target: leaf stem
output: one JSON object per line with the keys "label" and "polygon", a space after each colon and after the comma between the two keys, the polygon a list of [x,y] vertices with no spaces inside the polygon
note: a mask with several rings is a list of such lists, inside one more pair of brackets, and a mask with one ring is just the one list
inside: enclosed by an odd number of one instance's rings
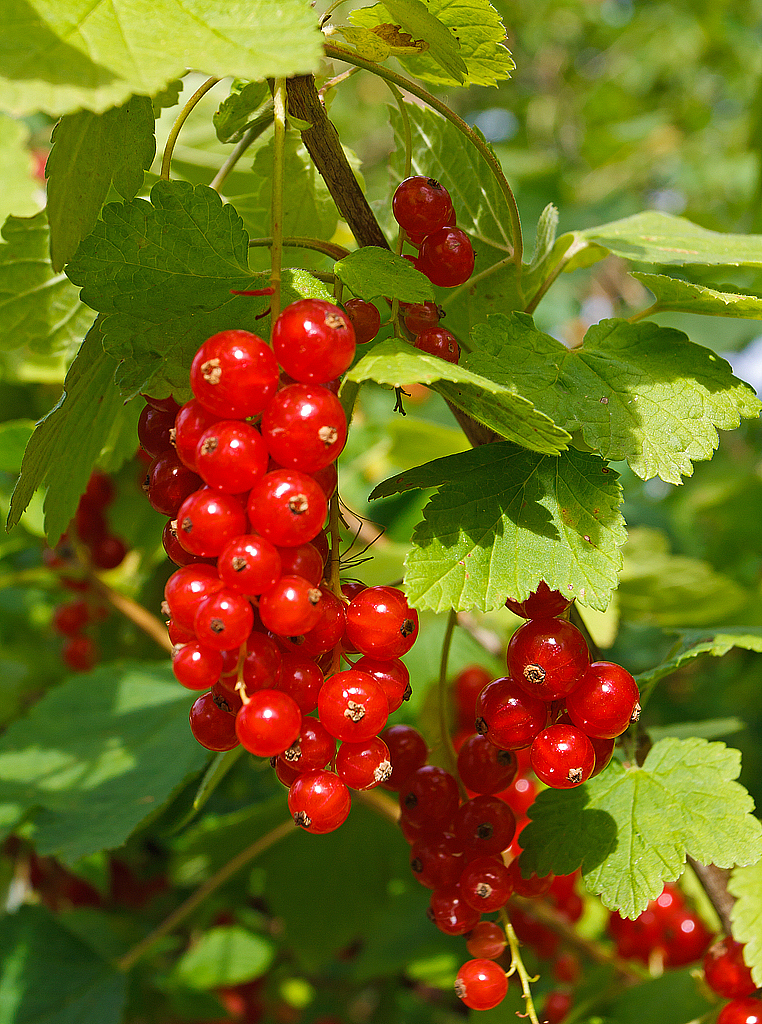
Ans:
{"label": "leaf stem", "polygon": [[218,192],[226,179],[241,158],[257,138],[259,138],[272,122],[273,118],[272,106],[268,105],[267,110],[253,122],[231,152],[211,182],[210,187]]}
{"label": "leaf stem", "polygon": [[446,769],[456,779],[462,800],[467,802],[468,796],[457,769],[457,759],[450,734],[448,708],[448,686],[447,679],[449,655],[455,628],[457,624],[457,612],[450,610],[443,639],[440,666],[438,689],[439,733]]}
{"label": "leaf stem", "polygon": [[653,315],[661,310],[659,302],[657,301],[650,306],[634,314],[626,320],[629,323],[636,323],[643,319]]}
{"label": "leaf stem", "polygon": [[365,69],[415,96],[434,109],[450,122],[477,150],[487,163],[501,190],[508,204],[512,230],[513,250],[513,259],[517,269],[517,278],[521,274],[523,251],[523,238],[519,212],[515,196],[495,155],[489,147],[470,126],[444,103],[416,83],[393,71],[365,59],[343,47],[330,43],[325,43],[324,48],[327,57],[337,59]]}
{"label": "leaf stem", "polygon": [[533,1024],[539,1024],[530,989],[530,982],[537,979],[531,979],[523,963],[520,951],[520,943],[512,926],[504,907],[500,911],[500,921],[504,928],[511,952],[511,964],[507,973],[508,977],[516,973],[520,980],[525,1004],[526,1014]]}
{"label": "leaf stem", "polygon": [[[394,97],[398,107],[402,121],[405,143],[405,151],[404,178],[410,177],[412,166],[412,134],[409,116],[400,90],[391,82],[387,81],[386,84]],[[402,334],[401,326],[399,322],[399,313],[400,307],[399,298],[395,295],[392,300],[391,317],[396,333]],[[396,255],[401,256],[404,244],[405,234],[403,227],[399,225],[395,250]]]}
{"label": "leaf stem", "polygon": [[191,112],[204,95],[219,82],[220,78],[209,77],[196,91],[185,104],[174,123],[167,139],[163,155],[160,178],[164,180],[170,180],[170,168],[172,156],[180,131]]}
{"label": "leaf stem", "polygon": [[116,965],[122,972],[127,972],[158,942],[189,917],[204,900],[252,860],[295,830],[294,822],[289,819],[262,836],[234,857],[219,869],[157,927],[118,960]]}
{"label": "leaf stem", "polygon": [[[334,260],[339,260],[349,255],[350,251],[341,245],[305,236],[284,236],[281,240],[283,247],[305,248],[318,251]],[[275,239],[268,237],[250,239],[248,243],[249,247],[268,247],[273,245]]]}
{"label": "leaf stem", "polygon": [[89,574],[88,580],[93,589],[119,612],[155,641],[164,651],[171,654],[173,647],[168,635],[166,627],[160,620],[135,600],[115,590],[94,574]]}
{"label": "leaf stem", "polygon": [[553,268],[541,284],[538,290],[526,306],[524,312],[532,314],[535,310],[544,296],[561,273],[575,255],[585,249],[589,245],[586,241],[579,239],[575,239],[563,256]]}
{"label": "leaf stem", "polygon": [[272,238],[271,257],[271,274],[270,279],[273,290],[270,309],[271,313],[271,323],[275,323],[281,311],[281,275],[283,240],[283,211],[285,163],[286,111],[286,89],[285,78],[278,78],[274,80],[273,97],[274,132],[273,145],[273,168],[271,192],[271,234]]}

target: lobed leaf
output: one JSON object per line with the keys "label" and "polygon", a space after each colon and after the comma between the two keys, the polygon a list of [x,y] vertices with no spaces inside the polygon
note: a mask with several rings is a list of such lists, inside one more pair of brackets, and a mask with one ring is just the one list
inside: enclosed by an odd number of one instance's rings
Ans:
{"label": "lobed leaf", "polygon": [[133,95],[126,104],[98,114],[83,110],[63,117],[53,129],[51,150],[46,167],[48,204],[47,208],[51,234],[51,262],[57,273],[71,259],[83,238],[93,229],[111,184],[124,199],[133,199],[143,186],[144,171],[150,167],[155,154],[154,114],[150,97]]}
{"label": "lobed leaf", "polygon": [[245,82],[237,80],[232,83],[230,94],[221,104],[213,116],[213,122],[218,139],[224,143],[238,142],[252,122],[251,116],[269,95],[269,90],[265,81]]}
{"label": "lobed leaf", "polygon": [[158,811],[189,774],[203,768],[209,753],[193,741],[188,728],[189,694],[177,686],[169,665],[126,663],[96,668],[87,675],[85,691],[82,676],[75,676],[47,693],[25,717],[13,723],[0,740],[0,822],[8,830],[26,816],[33,815],[35,844],[39,854],[59,856],[69,863],[97,851],[121,846],[143,820]]}
{"label": "lobed leaf", "polygon": [[127,0],[95,0],[84,7],[76,0],[57,0],[53,5],[39,0],[11,0],[0,9],[0,36],[3,40],[0,75],[6,109],[19,113],[42,111],[57,117],[82,107],[99,113],[124,102],[133,94],[153,95],[184,74],[189,67],[220,78],[230,75],[251,80],[315,72],[322,55],[322,39],[315,14],[304,0],[228,0],[223,4],[211,4],[204,0],[154,0],[149,4],[135,4]]}
{"label": "lobed leaf", "polygon": [[744,943],[744,960],[751,969],[753,979],[758,987],[762,987],[762,860],[755,864],[736,868],[732,875],[728,884],[728,891],[737,899],[731,911],[733,937],[739,942]]}
{"label": "lobed leaf", "polygon": [[408,261],[386,249],[375,246],[365,246],[334,263],[334,271],[344,285],[360,298],[368,301],[378,297],[395,297],[403,302],[420,303],[433,299],[434,291],[431,282]]}
{"label": "lobed leaf", "polygon": [[27,219],[9,217],[2,229],[3,242],[0,246],[0,336],[3,348],[12,349],[25,345],[35,352],[46,353],[63,351],[81,340],[94,318],[93,312],[80,301],[76,290],[63,274],[56,274],[51,265],[49,251],[49,232],[44,212]]}
{"label": "lobed leaf", "polygon": [[518,392],[568,431],[580,430],[585,442],[607,459],[628,461],[634,472],[645,480],[657,475],[669,483],[680,483],[682,476],[692,474],[692,460],[709,459],[718,444],[718,430],[738,427],[741,417],[758,417],[762,405],[748,386],[733,376],[729,364],[709,349],[694,344],[681,332],[649,322],[631,324],[621,319],[604,320],[590,328],[581,347],[572,351],[537,329],[529,315],[516,311],[508,316],[494,315],[474,328],[472,339],[475,349],[463,358],[463,365]]}
{"label": "lobed leaf", "polygon": [[266,973],[275,956],[276,948],[272,940],[252,932],[239,925],[210,928],[183,954],[173,970],[172,979],[188,987],[201,990],[238,985],[252,980]]}
{"label": "lobed leaf", "polygon": [[740,771],[740,753],[719,743],[693,737],[689,739],[662,739],[651,748],[642,767],[625,767],[615,759],[603,773],[575,790],[547,790],[540,794],[530,812],[531,821],[521,836],[524,872],[567,874],[580,867],[587,889],[600,897],[605,906],[633,919],[661,892],[664,884],[678,878],[683,872],[687,854],[703,863],[726,867],[756,863],[762,853],[762,825],[753,815],[753,801],[745,789],[735,781]]}
{"label": "lobed leaf", "polygon": [[621,557],[618,549],[627,537],[619,507],[621,491],[617,477],[598,457],[571,449],[557,457],[545,456],[505,443],[495,443],[426,464],[382,483],[370,494],[373,499],[413,488],[440,487],[424,510],[424,522],[417,526],[406,562],[405,584],[408,597],[418,608],[467,610],[473,607],[489,610],[503,607],[507,593],[524,601],[541,580],[592,607],[604,610],[616,586]]}
{"label": "lobed leaf", "polygon": [[757,320],[762,319],[762,297],[756,295],[732,293],[718,290],[705,286],[662,275],[634,272],[630,275],[637,279],[654,294],[656,301],[651,313],[668,311]]}
{"label": "lobed leaf", "polygon": [[677,643],[666,660],[638,675],[637,680],[643,694],[647,698],[656,682],[660,679],[675,672],[689,661],[703,654],[719,657],[723,656],[735,647],[762,653],[762,627],[750,627],[711,628],[674,631],[678,637]]}

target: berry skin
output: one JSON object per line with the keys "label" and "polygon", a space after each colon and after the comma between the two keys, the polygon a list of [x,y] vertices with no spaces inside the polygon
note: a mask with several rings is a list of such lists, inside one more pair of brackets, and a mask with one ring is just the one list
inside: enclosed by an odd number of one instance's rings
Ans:
{"label": "berry skin", "polygon": [[440,287],[455,287],[466,282],[470,278],[474,268],[474,252],[468,236],[458,228],[445,226],[425,237],[422,243],[417,264],[418,269],[426,275],[432,283]]}
{"label": "berry skin", "polygon": [[449,935],[463,935],[470,931],[479,922],[480,912],[471,907],[464,899],[460,886],[457,884],[433,891],[430,902],[429,915],[439,930]]}
{"label": "berry skin", "polygon": [[192,690],[203,690],[210,689],[217,681],[222,673],[223,661],[221,653],[215,649],[197,642],[191,642],[185,644],[174,652],[172,658],[172,669],[176,679],[186,688]]}
{"label": "berry skin", "polygon": [[266,473],[269,459],[268,448],[258,430],[246,423],[236,420],[220,420],[201,434],[196,451],[197,471],[209,488],[230,494],[237,494],[247,491]]}
{"label": "berry skin", "polygon": [[426,832],[411,844],[410,865],[414,876],[419,883],[432,890],[453,886],[458,882],[466,862],[462,848],[453,835],[446,833]]}
{"label": "berry skin", "polygon": [[224,419],[243,419],[261,412],[277,390],[279,377],[278,363],[271,349],[257,335],[241,330],[228,330],[216,334],[205,341],[194,356],[190,372],[190,383],[194,396],[208,411]]}
{"label": "berry skin", "polygon": [[61,658],[64,664],[73,671],[84,672],[91,670],[100,659],[100,653],[96,644],[88,635],[77,635],[66,639],[61,652]]}
{"label": "berry skin", "polygon": [[513,892],[517,895],[527,898],[536,898],[548,892],[554,880],[555,875],[539,876],[533,874],[526,878],[522,878],[520,856],[510,862],[509,869],[513,885]]}
{"label": "berry skin", "polygon": [[177,534],[181,545],[193,554],[205,557],[216,557],[233,538],[248,532],[248,521],[242,504],[235,497],[204,487],[194,492],[185,499],[177,513]]}
{"label": "berry skin", "polygon": [[76,636],[90,620],[90,613],[88,604],[83,600],[76,600],[56,607],[53,613],[52,625],[55,630],[62,635],[70,637]]}
{"label": "berry skin", "polygon": [[743,945],[727,935],[711,947],[706,954],[703,962],[705,978],[710,988],[719,995],[729,999],[740,998],[751,995],[756,989],[750,970],[743,958]]}
{"label": "berry skin", "polygon": [[665,930],[665,966],[672,968],[682,966],[693,963],[701,958],[707,949],[712,937],[700,919],[690,911],[685,909],[675,912]]}
{"label": "berry skin", "polygon": [[251,632],[254,620],[252,607],[246,598],[234,591],[223,588],[207,598],[199,605],[194,618],[194,630],[200,642],[218,650],[232,650],[244,643]]}
{"label": "berry skin", "polygon": [[288,806],[296,824],[313,834],[324,834],[335,830],[347,819],[351,806],[351,797],[345,784],[332,772],[321,770],[302,773],[291,786],[288,797]]}
{"label": "berry skin", "polygon": [[398,659],[380,660],[368,657],[362,657],[355,663],[354,668],[370,674],[383,689],[387,698],[389,714],[397,710],[410,695],[409,672],[403,662]]}
{"label": "berry skin", "polygon": [[286,694],[272,689],[265,689],[254,692],[238,713],[235,720],[236,732],[240,743],[248,752],[261,757],[269,757],[280,754],[292,745],[299,735],[302,723],[302,714],[296,702]]}
{"label": "berry skin", "polygon": [[344,303],[344,309],[354,328],[356,344],[366,344],[375,338],[381,326],[381,319],[379,311],[374,304],[358,298],[351,298]]}
{"label": "berry skin", "polygon": [[595,766],[595,754],[590,740],[582,731],[573,726],[557,724],[548,727],[534,739],[530,752],[532,769],[541,781],[552,788],[561,789],[573,788],[585,782],[591,776]]}
{"label": "berry skin", "polygon": [[498,748],[509,750],[518,750],[529,746],[537,735],[548,725],[548,705],[539,698],[528,694],[509,677],[501,677],[486,686],[478,696],[476,708],[476,729]]}
{"label": "berry skin", "polygon": [[91,547],[91,561],[96,568],[107,570],[115,568],[120,565],[126,556],[128,549],[124,541],[117,537],[110,535],[98,539]]}
{"label": "berry skin", "polygon": [[591,777],[592,778],[598,775],[607,767],[611,760],[616,742],[614,739],[601,739],[593,737],[589,737],[595,753],[595,767]]}
{"label": "berry skin", "polygon": [[568,1014],[573,1004],[573,997],[571,993],[563,990],[552,990],[547,994],[543,1008],[543,1015],[545,1020],[545,1024],[561,1024]]}
{"label": "berry skin", "polygon": [[281,389],[268,404],[262,416],[262,434],[272,458],[283,468],[299,470],[304,473],[316,473],[336,460],[344,447],[347,436],[346,417],[338,398],[325,388],[297,383]]}
{"label": "berry skin", "polygon": [[246,642],[247,652],[244,660],[242,672],[243,682],[248,693],[263,689],[278,689],[282,668],[282,656],[275,641],[264,633],[252,632]]}
{"label": "berry skin", "polygon": [[566,698],[566,709],[573,723],[592,738],[612,739],[622,734],[627,728],[632,720],[636,720],[640,711],[638,687],[633,677],[619,665],[607,662],[596,662],[589,667],[576,687]]}
{"label": "berry skin", "polygon": [[221,710],[215,703],[212,693],[208,692],[199,697],[192,705],[189,716],[191,732],[196,740],[207,749],[220,752],[229,750],[239,745],[235,725],[235,718],[228,712]]}
{"label": "berry skin", "polygon": [[280,557],[282,575],[295,575],[306,579],[311,583],[316,586],[322,581],[325,566],[324,559],[313,542],[291,547],[277,547],[276,549]]}
{"label": "berry skin", "polygon": [[423,303],[410,305],[405,312],[404,323],[408,330],[415,336],[431,328],[437,327],[440,320],[444,315],[444,311],[432,301],[427,301]]}
{"label": "berry skin", "polygon": [[213,566],[201,564],[182,567],[172,574],[165,585],[164,596],[175,626],[193,633],[195,613],[201,601],[222,588],[223,584]]}
{"label": "berry skin", "polygon": [[405,178],[397,188],[392,199],[392,212],[399,225],[410,235],[414,237],[427,235],[447,224],[453,212],[452,201],[446,188],[433,178],[418,175]]}
{"label": "berry skin", "polygon": [[351,601],[347,611],[347,637],[360,653],[380,660],[400,658],[412,648],[418,633],[418,616],[416,611],[410,608],[403,593],[395,588],[383,586],[367,587]]}
{"label": "berry skin", "polygon": [[447,830],[459,806],[459,795],[456,779],[442,768],[432,765],[424,765],[409,775],[400,790],[399,801],[403,816],[414,826]]}
{"label": "berry skin", "polygon": [[301,730],[298,738],[289,748],[280,755],[279,759],[296,768],[301,772],[324,768],[336,755],[336,740],[328,732],[319,720],[303,715]]}
{"label": "berry skin", "polygon": [[271,588],[280,578],[282,571],[281,557],[277,549],[266,539],[257,535],[245,534],[232,539],[221,552],[217,561],[217,571],[225,586],[239,593],[247,595],[258,595]]}
{"label": "berry skin", "polygon": [[293,470],[278,470],[266,473],[251,490],[248,501],[248,515],[254,531],[263,535],[277,546],[293,547],[312,541],[323,527],[327,514],[327,501],[323,490],[313,478],[304,473]]}
{"label": "berry skin", "polygon": [[342,743],[336,755],[336,772],[345,784],[350,788],[361,791],[369,790],[388,780],[392,770],[387,746],[377,735],[362,743]]}
{"label": "berry skin", "polygon": [[350,317],[338,307],[326,301],[315,299],[301,299],[285,308],[275,322],[272,333],[273,352],[286,373],[296,381],[306,384],[324,384],[342,375],[351,364],[355,351],[355,334]]}
{"label": "berry skin", "polygon": [[464,898],[469,905],[483,913],[489,913],[499,909],[505,905],[513,890],[513,882],[508,869],[499,857],[485,857],[474,858],[464,868],[460,878],[460,887]]}
{"label": "berry skin", "polygon": [[344,636],[346,621],[345,606],[343,602],[332,593],[328,586],[323,585],[319,588],[322,594],[321,601],[321,614],[317,624],[310,630],[306,631],[301,637],[300,651],[305,655],[311,657],[316,657],[336,647]]}
{"label": "berry skin", "polygon": [[[318,696],[324,681],[324,677],[322,671],[314,661],[301,655],[287,653],[281,657],[278,683],[273,685],[278,689],[290,695],[296,702],[304,714],[309,714],[317,708]],[[251,647],[251,638],[247,646]]]}
{"label": "berry skin", "polygon": [[137,430],[139,442],[144,450],[154,457],[171,448],[170,432],[174,425],[175,413],[159,411],[147,404],[141,412],[138,422]]}
{"label": "berry skin", "polygon": [[188,468],[197,474],[198,470],[196,455],[198,444],[205,431],[221,420],[220,416],[210,412],[194,398],[182,406],[176,415],[174,427],[173,442],[178,458]]}
{"label": "berry skin", "polygon": [[507,943],[505,932],[499,925],[491,921],[480,921],[467,937],[467,950],[475,958],[497,959],[505,950]]}
{"label": "berry skin", "polygon": [[564,612],[571,602],[558,591],[552,591],[544,581],[541,581],[535,591],[523,602],[518,602],[510,598],[506,599],[505,606],[515,614],[526,619],[530,619],[556,617]]}
{"label": "berry skin", "polygon": [[396,790],[400,788],[411,774],[426,763],[428,756],[428,750],[426,742],[421,734],[411,726],[403,724],[396,724],[385,728],[380,735],[389,749],[392,766],[392,773],[384,784],[387,789]]}
{"label": "berry skin", "polygon": [[465,1005],[474,1010],[486,1010],[494,1008],[501,1003],[507,993],[508,979],[504,970],[491,959],[476,959],[466,962],[460,969],[455,980],[455,992]]}
{"label": "berry skin", "polygon": [[498,749],[484,736],[475,733],[466,739],[457,754],[458,773],[467,789],[480,794],[496,794],[509,787],[517,773],[517,759],[511,751]]}
{"label": "berry skin", "polygon": [[717,1019],[717,1024],[762,1024],[762,1001],[752,997],[736,999],[724,1006]]}
{"label": "berry skin", "polygon": [[200,477],[180,461],[175,452],[170,450],[162,453],[153,460],[148,469],[145,488],[148,499],[152,507],[162,514],[172,518],[176,517],[179,509],[188,496],[195,492],[203,483]]}
{"label": "berry skin", "polygon": [[509,847],[515,833],[516,823],[515,815],[508,805],[495,796],[479,795],[461,805],[455,815],[453,832],[468,855],[489,856],[498,854]]}
{"label": "berry skin", "polygon": [[306,580],[296,576],[282,576],[275,585],[263,593],[259,600],[259,614],[265,628],[281,636],[299,636],[318,625],[322,611],[322,592]]}
{"label": "berry skin", "polygon": [[507,652],[507,662],[510,675],[527,693],[547,701],[559,699],[570,693],[578,684],[589,665],[589,654],[585,638],[579,630],[566,620],[555,618],[529,620],[518,628],[511,638]]}
{"label": "berry skin", "polygon": [[370,675],[354,669],[338,673],[325,680],[318,696],[318,711],[320,719],[331,734],[344,742],[360,743],[376,736],[384,726],[388,717],[388,704],[383,690]]}
{"label": "berry skin", "polygon": [[414,342],[414,348],[438,357],[450,363],[458,364],[461,352],[456,336],[446,329],[441,327],[433,327],[419,333]]}

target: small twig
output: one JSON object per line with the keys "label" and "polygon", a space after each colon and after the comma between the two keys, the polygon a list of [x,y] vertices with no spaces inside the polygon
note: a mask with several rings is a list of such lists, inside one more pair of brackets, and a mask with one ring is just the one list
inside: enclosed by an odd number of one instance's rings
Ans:
{"label": "small twig", "polygon": [[273,121],[273,112],[272,105],[268,105],[267,110],[253,122],[231,152],[211,182],[209,187],[219,192],[225,180],[248,149]]}
{"label": "small twig", "polygon": [[705,865],[699,863],[688,855],[687,861],[703,887],[727,934],[732,936],[732,925],[731,912],[736,900],[728,891],[727,885],[730,875],[730,870],[720,868],[713,864]]}
{"label": "small twig", "polygon": [[[334,260],[339,260],[349,255],[350,251],[339,244],[305,236],[287,236],[282,238],[282,245],[286,247],[303,248],[318,251]],[[269,247],[273,245],[273,237],[250,239],[248,243],[249,247]]]}
{"label": "small twig", "polygon": [[511,964],[507,973],[508,977],[516,973],[520,980],[525,1003],[526,1015],[533,1024],[539,1024],[531,993],[530,983],[538,979],[531,979],[523,963],[520,951],[520,943],[512,926],[504,907],[500,912],[500,921],[504,928],[511,952]]}
{"label": "small twig", "polygon": [[170,168],[172,156],[180,131],[191,112],[204,95],[219,82],[219,78],[209,77],[189,99],[179,114],[168,136],[163,155],[160,178],[164,180],[170,180]]}
{"label": "small twig", "polygon": [[289,819],[261,837],[226,863],[204,883],[157,927],[118,960],[116,965],[122,972],[127,972],[159,941],[189,917],[204,900],[252,860],[288,835],[293,833],[296,827],[293,821]]}
{"label": "small twig", "polygon": [[[358,73],[361,69],[357,67],[352,67],[325,82],[318,91],[319,95],[321,99],[325,97],[326,93],[348,79]],[[339,1],[344,3],[344,0]]]}
{"label": "small twig", "polygon": [[135,600],[120,593],[106,584],[97,576],[93,574],[87,577],[93,589],[119,612],[132,622],[152,639],[166,652],[172,654],[173,646],[168,635],[167,629],[163,622],[151,613]]}
{"label": "small twig", "polygon": [[281,276],[283,241],[284,185],[285,171],[286,103],[286,79],[279,78],[274,81],[273,94],[274,138],[273,143],[273,170],[271,184],[271,215],[270,226],[272,239],[271,252],[271,270],[270,281],[273,291],[270,307],[271,323],[275,323],[281,311]]}

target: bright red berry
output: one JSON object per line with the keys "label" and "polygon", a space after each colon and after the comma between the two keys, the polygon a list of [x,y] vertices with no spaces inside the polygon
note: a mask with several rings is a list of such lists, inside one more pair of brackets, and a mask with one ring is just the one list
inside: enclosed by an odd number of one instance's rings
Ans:
{"label": "bright red berry", "polygon": [[173,443],[178,457],[185,466],[197,473],[198,469],[196,459],[196,455],[198,444],[205,431],[221,420],[220,416],[207,410],[201,403],[194,399],[182,405],[175,418],[173,437]]}
{"label": "bright red berry", "polygon": [[480,912],[472,907],[465,901],[460,886],[457,884],[433,891],[430,901],[429,915],[439,930],[449,935],[462,935],[467,933],[479,922]]}
{"label": "bright red berry", "polygon": [[318,696],[318,711],[320,719],[332,735],[343,741],[355,743],[366,741],[377,735],[385,725],[388,717],[388,705],[385,694],[377,682],[368,674],[354,669],[338,673],[325,680]]}
{"label": "bright red berry", "polygon": [[257,335],[241,330],[228,330],[216,334],[203,343],[194,357],[190,372],[190,384],[196,399],[211,412],[225,419],[243,419],[261,412],[278,387],[279,371],[276,359],[271,349]]}
{"label": "bright red berry", "polygon": [[189,716],[191,730],[195,739],[203,746],[210,750],[221,752],[232,749],[237,746],[239,742],[236,734],[235,719],[230,713],[219,708],[215,703],[212,692],[208,692],[199,697],[192,705]]}
{"label": "bright red berry", "polygon": [[233,590],[223,588],[208,597],[198,606],[194,619],[194,630],[200,642],[221,651],[235,649],[245,642],[251,631],[254,621],[253,611],[250,603],[244,596]]}
{"label": "bright red berry", "polygon": [[282,666],[282,655],[275,641],[264,633],[252,632],[246,642],[247,651],[242,668],[242,677],[246,690],[250,693],[256,690],[279,688]]}
{"label": "bright red berry", "polygon": [[387,659],[400,658],[412,648],[418,633],[418,613],[410,608],[404,594],[395,588],[383,586],[367,587],[351,601],[347,611],[347,637],[359,652],[377,659]]}
{"label": "bright red berry", "polygon": [[216,683],[222,673],[223,661],[220,651],[199,642],[188,642],[174,651],[172,657],[172,669],[176,679],[189,690],[208,690]]}
{"label": "bright red berry", "polygon": [[174,572],[169,578],[165,586],[164,594],[172,619],[177,626],[189,632],[193,632],[195,614],[199,604],[202,600],[223,587],[215,568],[205,564],[198,564],[183,567]]}
{"label": "bright red berry", "polygon": [[324,681],[323,673],[320,668],[313,660],[296,653],[292,654],[287,653],[282,655],[279,677],[276,688],[290,695],[296,702],[304,714],[309,714],[317,708],[318,696]]}
{"label": "bright red berry", "polygon": [[286,762],[296,768],[301,772],[324,768],[336,755],[336,740],[325,728],[319,720],[305,715],[302,719],[301,729],[299,735],[292,745],[279,756]]}
{"label": "bright red berry", "polygon": [[354,328],[356,344],[366,344],[375,338],[380,328],[381,322],[380,313],[374,304],[358,298],[352,298],[344,302],[344,309]]}
{"label": "bright red berry", "polygon": [[218,492],[204,487],[190,494],[182,504],[177,514],[177,536],[182,546],[191,553],[205,557],[217,557],[232,539],[248,532],[248,522],[246,513],[240,501],[232,495]]}
{"label": "bright red berry", "polygon": [[536,898],[548,892],[555,876],[551,874],[542,877],[532,873],[528,878],[523,878],[522,871],[521,858],[517,857],[509,864],[509,870],[513,886],[513,890],[517,895],[527,898]]}
{"label": "bright red berry", "polygon": [[326,301],[315,299],[302,299],[286,307],[275,322],[272,333],[273,352],[284,370],[296,381],[309,384],[323,384],[343,374],[352,362],[355,350],[355,335],[350,317],[338,307]]}
{"label": "bright red berry", "polygon": [[461,351],[457,339],[454,334],[442,327],[431,327],[418,334],[414,343],[415,348],[454,364],[459,362]]}
{"label": "bright red berry", "polygon": [[474,252],[468,235],[458,228],[446,226],[425,237],[422,242],[417,263],[418,269],[422,272],[436,285],[442,287],[455,287],[466,282],[472,275],[474,267]]}
{"label": "bright red berry", "polygon": [[577,686],[589,665],[589,653],[584,636],[578,629],[566,620],[555,618],[529,620],[518,628],[511,638],[507,652],[507,662],[510,675],[527,693],[546,701],[555,700],[566,696]]}
{"label": "bright red berry", "polygon": [[257,429],[247,423],[236,420],[220,420],[205,431],[200,437],[196,451],[196,462],[199,474],[207,485],[215,490],[231,494],[239,494],[249,490],[266,473],[269,460],[268,447]]}
{"label": "bright red berry", "polygon": [[548,720],[548,705],[538,697],[532,696],[519,686],[510,677],[501,677],[487,685],[478,696],[476,707],[476,729],[499,749],[518,750],[529,746],[537,735],[546,727]]}
{"label": "bright red berry", "polygon": [[573,723],[591,737],[610,739],[617,737],[626,730],[632,720],[637,720],[640,711],[638,686],[630,673],[617,664],[606,662],[596,662],[589,666],[578,685],[566,696],[566,709]]}
{"label": "bright red berry", "polygon": [[505,905],[513,890],[513,882],[508,869],[500,857],[481,856],[473,859],[465,866],[460,877],[460,886],[464,899],[475,909],[483,913],[489,913],[499,909]]}
{"label": "bright red berry", "polygon": [[751,995],[757,987],[751,976],[751,972],[743,957],[744,946],[728,935],[711,946],[704,958],[703,965],[707,984],[719,995],[727,999],[740,998]]}
{"label": "bright red berry", "polygon": [[746,998],[735,999],[723,1007],[717,1019],[717,1024],[762,1024],[762,1001],[753,997],[744,997]]}
{"label": "bright red berry", "polygon": [[276,549],[280,557],[282,575],[292,575],[301,576],[317,587],[323,578],[325,565],[323,557],[313,541],[292,547],[277,547]]}
{"label": "bright red berry", "polygon": [[306,580],[296,576],[282,576],[275,584],[261,595],[259,602],[259,614],[265,628],[282,636],[300,636],[316,626],[320,619],[322,608],[322,591]]}
{"label": "bright red berry", "polygon": [[561,724],[557,724],[548,727],[534,739],[530,752],[532,769],[541,781],[552,788],[565,789],[576,787],[589,779],[595,767],[595,755],[590,739],[577,727]]}
{"label": "bright red berry", "polygon": [[501,1003],[507,993],[508,979],[504,969],[490,959],[476,959],[467,962],[461,967],[456,977],[455,988],[456,993],[466,1006],[475,1010],[486,1010],[494,1008]]}
{"label": "bright red berry", "polygon": [[440,182],[433,178],[418,175],[405,178],[397,188],[392,199],[392,212],[398,223],[413,237],[425,236],[447,224],[453,210],[451,198],[447,190]]}
{"label": "bright red berry", "polygon": [[346,444],[347,430],[346,416],[337,397],[323,387],[297,383],[280,390],[267,405],[262,416],[262,435],[274,460],[284,468],[296,469],[307,474],[317,472],[335,461]]}
{"label": "bright red berry", "polygon": [[265,536],[275,545],[284,547],[297,546],[313,540],[322,528],[327,514],[327,501],[323,490],[313,478],[304,473],[293,470],[279,470],[268,473],[257,482],[250,492],[248,503],[248,514],[254,531]]}
{"label": "bright red berry", "polygon": [[291,786],[288,797],[289,809],[297,825],[314,834],[322,834],[336,830],[346,819],[351,807],[351,797],[346,786],[334,773],[323,770],[316,770],[301,774]]}
{"label": "bright red berry", "polygon": [[239,593],[247,595],[259,595],[273,586],[278,580],[282,573],[281,559],[278,550],[265,538],[257,535],[245,534],[233,538],[220,553],[217,562],[217,571],[225,586]]}
{"label": "bright red berry", "polygon": [[288,695],[277,690],[263,689],[252,694],[236,716],[236,732],[241,745],[252,754],[262,757],[270,757],[281,753],[293,744],[299,734],[302,723],[302,714],[295,701]]}
{"label": "bright red berry", "polygon": [[472,956],[477,958],[496,959],[504,953],[507,943],[505,932],[497,923],[490,921],[480,921],[467,937],[467,950]]}
{"label": "bright red berry", "polygon": [[408,669],[400,659],[381,660],[364,656],[355,663],[354,667],[358,670],[368,673],[379,683],[386,695],[390,714],[397,710],[411,694]]}
{"label": "bright red berry", "polygon": [[408,330],[415,336],[431,328],[437,327],[441,318],[445,315],[443,309],[430,300],[423,303],[410,305],[405,311],[404,322]]}
{"label": "bright red berry", "polygon": [[336,772],[345,784],[350,788],[361,791],[369,790],[388,780],[392,770],[388,748],[381,738],[375,736],[368,740],[358,743],[342,742],[336,755]]}

